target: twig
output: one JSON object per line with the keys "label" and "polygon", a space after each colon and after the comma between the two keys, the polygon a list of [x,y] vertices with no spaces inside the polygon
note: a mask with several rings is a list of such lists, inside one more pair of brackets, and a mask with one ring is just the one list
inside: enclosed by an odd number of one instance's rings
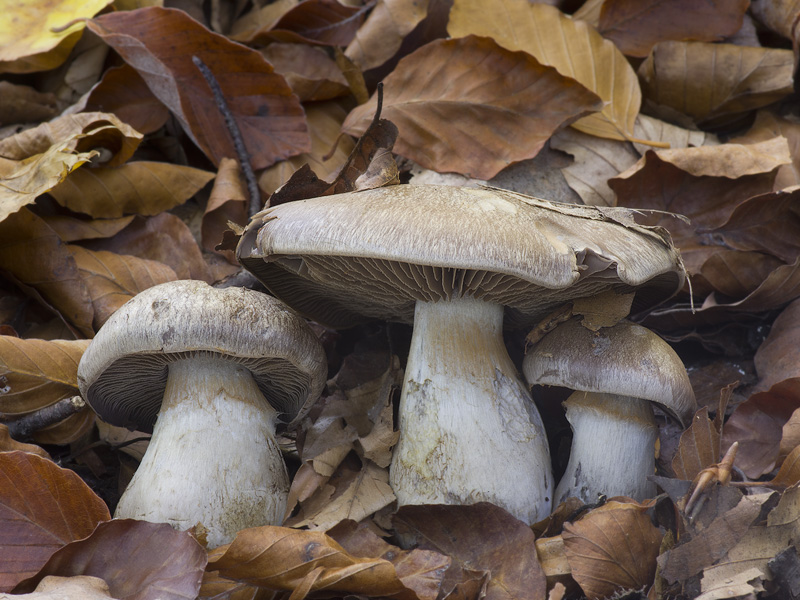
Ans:
{"label": "twig", "polygon": [[249,207],[249,216],[252,216],[262,209],[260,192],[240,130],[228,106],[218,81],[207,65],[197,56],[193,56],[192,60],[202,74],[211,89],[217,107],[223,117],[234,146],[247,186],[250,198]]}
{"label": "twig", "polygon": [[58,401],[54,404],[32,413],[27,414],[21,418],[5,423],[12,438],[20,440],[28,439],[32,433],[53,425],[80,411],[87,405],[80,396],[75,396]]}

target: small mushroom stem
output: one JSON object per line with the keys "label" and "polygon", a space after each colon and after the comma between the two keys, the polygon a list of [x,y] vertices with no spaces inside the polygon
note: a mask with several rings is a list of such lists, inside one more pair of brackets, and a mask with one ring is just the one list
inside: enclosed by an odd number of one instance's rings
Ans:
{"label": "small mushroom stem", "polygon": [[230,542],[239,530],[249,527],[280,523],[284,516],[289,486],[288,476],[274,436],[277,413],[264,398],[248,369],[234,362],[210,355],[180,359],[171,363],[162,406],[148,450],[116,509],[115,517],[169,523],[179,529],[186,530],[201,522],[208,531],[207,538],[210,548]]}
{"label": "small mushroom stem", "polygon": [[506,350],[502,335],[503,307],[471,298],[434,302],[417,302],[412,340],[400,403],[399,418],[400,439],[394,453],[390,471],[390,481],[400,505],[437,503],[450,504],[471,504],[484,501],[499,505],[526,523],[536,522],[549,514],[553,490],[549,453],[542,421]]}
{"label": "small mushroom stem", "polygon": [[574,392],[564,403],[567,418],[573,428],[573,440],[567,468],[556,489],[555,498],[556,505],[572,495],[585,502],[595,502],[599,493],[608,496],[628,496],[638,501],[654,496],[656,486],[646,478],[654,474],[655,466],[655,445],[658,433],[650,401],[620,395],[585,392]]}

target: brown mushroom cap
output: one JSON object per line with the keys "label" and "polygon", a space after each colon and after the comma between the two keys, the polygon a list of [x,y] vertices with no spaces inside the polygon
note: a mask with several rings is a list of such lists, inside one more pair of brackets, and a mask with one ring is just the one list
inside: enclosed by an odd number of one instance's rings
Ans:
{"label": "brown mushroom cap", "polygon": [[571,298],[590,296],[606,290],[636,292],[634,311],[657,304],[675,293],[683,285],[685,274],[681,260],[666,231],[635,225],[626,209],[608,209],[552,203],[504,190],[430,186],[399,185],[286,203],[256,214],[242,236],[237,251],[239,261],[279,297],[304,314],[333,327],[347,327],[373,318],[412,323],[415,302],[470,296],[507,306],[507,320],[514,325],[531,324]]}
{"label": "brown mushroom cap", "polygon": [[187,280],[165,283],[149,288],[133,298],[111,316],[92,341],[79,363],[78,382],[82,395],[102,419],[112,424],[151,431],[160,408],[170,362],[198,354],[210,354],[225,357],[247,367],[265,398],[287,420],[296,420],[307,410],[320,393],[327,374],[326,359],[320,343],[305,321],[279,301],[265,294],[242,288],[216,289],[201,281]]}
{"label": "brown mushroom cap", "polygon": [[524,375],[530,384],[555,385],[579,391],[619,395],[648,400],[657,403],[684,424],[689,422],[696,409],[695,396],[683,363],[671,347],[655,333],[636,324],[624,321],[595,332],[585,328],[576,318],[559,325],[529,350],[523,364]]}

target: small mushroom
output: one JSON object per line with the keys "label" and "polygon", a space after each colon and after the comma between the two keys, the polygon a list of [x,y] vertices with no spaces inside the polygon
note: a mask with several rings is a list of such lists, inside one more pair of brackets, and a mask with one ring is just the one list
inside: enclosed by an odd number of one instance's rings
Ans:
{"label": "small mushroom", "polygon": [[655,471],[655,444],[658,434],[651,402],[655,403],[684,424],[690,420],[696,409],[695,397],[683,363],[671,347],[656,334],[641,326],[625,321],[595,332],[583,326],[579,319],[573,319],[556,327],[529,351],[523,363],[524,374],[530,384],[562,386],[576,391],[565,401],[566,415],[573,429],[573,439],[568,466],[556,489],[555,503],[574,495],[585,502],[594,502],[599,494],[628,496],[640,501],[653,495],[656,487],[646,478]]}
{"label": "small mushroom", "polygon": [[102,419],[112,424],[153,432],[149,448],[117,507],[115,516],[167,523],[184,530],[200,523],[208,530],[208,544],[213,547],[231,541],[239,529],[282,522],[290,482],[274,435],[279,418],[297,421],[321,392],[326,376],[326,360],[321,345],[305,321],[279,301],[267,295],[242,288],[216,289],[201,281],[175,281],[151,287],[134,297],[110,317],[84,353],[77,370],[81,394]]}
{"label": "small mushroom", "polygon": [[431,186],[398,185],[280,204],[255,216],[243,234],[236,253],[241,263],[261,280],[271,292],[302,313],[332,327],[348,327],[374,318],[415,324],[399,408],[400,437],[390,468],[390,482],[400,505],[436,503],[469,504],[485,501],[501,506],[528,524],[549,515],[553,485],[546,437],[538,411],[507,352],[502,334],[504,324],[533,323],[567,300],[605,290],[635,291],[643,305],[674,293],[682,284],[684,275],[679,257],[668,239],[658,231],[612,221],[607,215],[630,219],[624,211],[603,213],[591,207],[561,205],[502,190]]}

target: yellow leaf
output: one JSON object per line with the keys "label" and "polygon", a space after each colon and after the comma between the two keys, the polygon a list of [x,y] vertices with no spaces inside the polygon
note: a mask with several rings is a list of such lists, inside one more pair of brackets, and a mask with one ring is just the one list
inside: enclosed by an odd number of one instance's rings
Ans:
{"label": "yellow leaf", "polygon": [[3,17],[0,21],[0,72],[25,73],[52,69],[64,62],[72,48],[81,36],[85,23],[82,19],[91,18],[106,6],[113,0],[9,0],[3,4]]}
{"label": "yellow leaf", "polygon": [[532,55],[542,64],[554,67],[563,75],[573,78],[600,97],[607,104],[601,112],[584,117],[571,125],[577,129],[594,136],[620,140],[634,140],[634,124],[641,105],[641,92],[636,74],[619,49],[611,42],[605,39],[590,25],[583,21],[572,20],[552,6],[520,0],[502,0],[490,6],[481,0],[455,0],[450,13],[448,32],[452,37],[463,37],[471,34],[493,38],[498,44],[510,50],[522,50]]}

